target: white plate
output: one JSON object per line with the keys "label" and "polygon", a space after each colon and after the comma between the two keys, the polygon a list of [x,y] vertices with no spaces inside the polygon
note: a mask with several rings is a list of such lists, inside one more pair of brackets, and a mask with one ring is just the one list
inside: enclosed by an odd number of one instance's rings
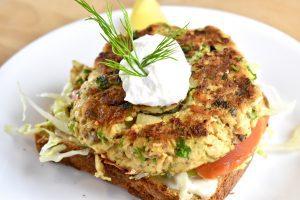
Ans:
{"label": "white plate", "polygon": [[[125,191],[86,174],[65,166],[48,163],[39,163],[37,154],[31,137],[25,138],[21,136],[12,136],[5,134],[2,130],[5,124],[21,125],[21,107],[17,90],[17,82],[19,82],[24,92],[45,108],[50,105],[49,101],[38,99],[34,95],[44,92],[59,92],[64,84],[68,79],[72,58],[92,65],[94,59],[101,49],[103,42],[99,35],[99,29],[96,24],[83,21],[78,21],[50,33],[34,42],[19,52],[2,66],[0,73],[0,125],[1,129],[0,140],[0,199],[20,199],[24,200],[57,199],[70,199],[74,200],[81,199],[130,199],[134,198]],[[300,83],[300,46],[298,42],[285,34],[261,23],[236,15],[213,10],[187,7],[174,7],[166,6],[162,9],[171,23],[182,26],[190,21],[190,28],[202,27],[206,25],[215,25],[231,36],[239,48],[250,61],[260,64],[261,68],[260,78],[265,82],[274,86],[286,100],[296,100],[300,103],[300,95],[299,91]],[[299,199],[300,171],[300,154],[296,153],[289,154],[270,154],[267,160],[257,156],[235,189],[233,194],[227,199],[238,199],[247,200],[258,199],[262,200],[269,199],[278,200],[287,199],[294,200]],[[296,123],[300,123],[300,107],[298,106],[293,114],[273,118],[271,125],[279,134],[288,133]],[[34,110],[28,109],[29,122],[37,122],[43,120]],[[119,19],[120,12],[114,12],[114,18]]]}

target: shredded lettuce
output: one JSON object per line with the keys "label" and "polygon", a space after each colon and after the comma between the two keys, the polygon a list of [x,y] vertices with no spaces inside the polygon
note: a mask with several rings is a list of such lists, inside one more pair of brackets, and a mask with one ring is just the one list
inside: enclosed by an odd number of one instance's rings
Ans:
{"label": "shredded lettuce", "polygon": [[38,96],[43,97],[45,97],[50,98],[55,100],[53,105],[51,107],[52,113],[53,111],[54,116],[60,120],[67,121],[69,121],[69,117],[66,112],[66,108],[71,104],[71,100],[70,95],[73,89],[71,83],[70,85],[69,83],[65,85],[63,91],[62,90],[61,94],[51,93],[43,93]]}
{"label": "shredded lettuce", "polygon": [[[51,114],[45,111],[36,104],[23,93],[19,85],[19,91],[22,105],[23,109],[23,120],[27,119],[26,118],[27,102],[41,115],[49,121],[34,125],[34,127],[30,124],[25,124],[19,128],[15,128],[12,126],[6,126],[5,128],[6,132],[11,132],[15,130],[21,134],[26,135],[35,134],[42,131],[46,132],[49,136],[48,141],[42,148],[39,155],[40,162],[45,162],[49,161],[60,162],[63,158],[70,157],[77,155],[84,155],[84,156],[89,154],[89,149],[73,150],[67,152],[63,152],[67,149],[66,145],[62,144],[65,139],[62,134],[69,134],[68,136],[69,140],[76,140],[76,143],[79,143],[76,139],[72,137],[72,134],[68,127],[69,119],[66,115],[65,110],[69,105],[71,101],[69,95],[72,90],[71,84],[67,84],[64,89],[61,95],[53,93],[44,93],[39,96],[46,97],[55,99],[54,106],[52,107],[54,116]],[[54,127],[63,132],[54,132],[44,128],[52,124]]]}
{"label": "shredded lettuce", "polygon": [[38,112],[45,118],[51,122],[55,127],[64,132],[69,134],[73,134],[69,131],[68,125],[68,122],[64,121],[61,120],[55,117],[49,113],[45,111],[34,103],[31,99],[27,98],[26,97],[27,102]]}
{"label": "shredded lettuce", "polygon": [[64,158],[69,157],[71,157],[75,155],[81,155],[85,156],[89,154],[89,149],[76,150],[72,150],[64,153],[60,153],[67,148],[66,147],[64,144],[60,144],[58,145],[53,147],[47,151],[41,154],[39,158],[40,162],[46,162],[50,161],[59,162]]}
{"label": "shredded lettuce", "polygon": [[25,121],[26,119],[26,114],[27,106],[25,96],[24,96],[20,86],[18,82],[18,86],[20,99],[22,106],[22,121]]}
{"label": "shredded lettuce", "polygon": [[261,148],[258,148],[256,151],[256,153],[264,158],[268,158],[266,157],[268,156],[265,150]]}
{"label": "shredded lettuce", "polygon": [[290,137],[287,141],[287,142],[280,144],[263,144],[263,146],[262,146],[265,151],[285,152],[288,152],[300,150],[300,125],[295,128]]}
{"label": "shredded lettuce", "polygon": [[64,87],[61,93],[60,94],[56,93],[47,93],[49,92],[42,93],[39,95],[37,96],[42,97],[50,98],[55,100],[59,98],[66,98],[66,100],[70,100],[69,96],[73,90],[73,89],[72,85],[68,82]]}
{"label": "shredded lettuce", "polygon": [[133,176],[130,176],[129,179],[139,180],[145,177],[148,177],[149,175],[149,173],[146,173],[142,172],[140,173],[139,173]]}
{"label": "shredded lettuce", "polygon": [[66,146],[64,144],[61,144],[54,146],[51,148],[47,150],[45,150],[42,152],[40,152],[39,157],[40,162],[47,162],[51,161],[58,162],[62,160],[63,159],[59,157],[60,153],[61,152],[66,149]]}
{"label": "shredded lettuce", "polygon": [[42,148],[40,152],[40,154],[43,154],[44,153],[53,147],[57,145],[62,141],[60,137],[59,137],[53,132],[46,129],[41,129],[44,131],[48,133],[49,137],[48,136],[48,141]]}
{"label": "shredded lettuce", "polygon": [[[269,116],[276,115],[280,113],[288,113],[292,112],[295,108],[296,104],[295,100],[291,102],[286,102],[281,98],[279,94],[273,86],[265,84],[266,83],[261,83],[259,84],[262,88],[267,94],[270,105],[270,108],[263,110],[261,115],[265,115]],[[266,156],[266,152],[265,151],[269,152],[273,151],[278,152],[286,152],[300,150],[300,124],[299,126],[295,128],[287,142],[279,144],[268,144],[264,143],[260,145],[260,149],[256,152],[258,153],[265,157]],[[272,129],[268,127],[266,132],[269,132],[269,136],[272,137],[274,134]]]}
{"label": "shredded lettuce", "polygon": [[252,75],[255,74],[255,75],[259,73],[257,72],[259,72],[261,68],[259,64],[255,63],[252,63],[248,65],[248,67],[250,70]]}
{"label": "shredded lettuce", "polygon": [[75,155],[88,155],[89,151],[89,149],[75,150],[70,151],[62,153],[60,153],[66,149],[66,146],[63,144],[59,144],[64,140],[58,136],[57,136],[55,132],[50,131],[46,129],[41,129],[44,131],[48,133],[49,135],[48,141],[42,148],[39,154],[39,158],[40,162],[46,162],[50,161],[59,162],[64,158],[69,157],[71,157]]}
{"label": "shredded lettuce", "polygon": [[43,128],[41,128],[37,126],[32,127],[32,125],[28,123],[26,124],[25,124],[19,128],[17,129],[17,133],[18,132],[24,135],[32,135],[37,133],[43,130],[41,129]]}
{"label": "shredded lettuce", "polygon": [[45,118],[51,122],[55,127],[64,132],[69,134],[73,134],[69,131],[68,125],[68,122],[61,120],[57,118],[49,113],[45,111],[40,107],[36,104],[30,99],[24,95],[24,94],[20,89],[20,95],[25,101],[25,103],[26,105],[26,101],[40,114]]}
{"label": "shredded lettuce", "polygon": [[110,181],[111,181],[111,178],[106,176],[105,175],[105,171],[104,166],[98,154],[96,154],[95,157],[95,166],[96,170],[95,177],[100,178],[103,180]]}
{"label": "shredded lettuce", "polygon": [[61,120],[65,121],[69,121],[69,117],[66,112],[66,108],[71,104],[63,98],[57,98],[54,102],[54,103],[51,108],[52,108],[52,113],[53,111],[54,116]]}
{"label": "shredded lettuce", "polygon": [[8,134],[9,134],[13,133],[15,129],[14,126],[10,125],[5,125],[4,128],[4,132]]}
{"label": "shredded lettuce", "polygon": [[48,98],[55,99],[62,97],[60,96],[62,95],[55,93],[41,93],[41,94],[37,96],[42,97]]}
{"label": "shredded lettuce", "polygon": [[266,83],[261,83],[259,84],[268,95],[267,96],[270,104],[270,108],[267,108],[263,110],[261,115],[270,116],[276,115],[283,112],[291,112],[295,109],[296,103],[296,101],[295,100],[291,102],[286,102],[282,99],[277,91],[273,86],[265,84]]}
{"label": "shredded lettuce", "polygon": [[73,87],[71,83],[69,82],[71,81],[67,82],[67,83],[64,87],[62,91],[61,96],[65,97],[72,93],[73,89]]}
{"label": "shredded lettuce", "polygon": [[21,126],[22,127],[18,127],[11,125],[5,125],[4,130],[6,133],[10,134],[16,132],[23,135],[32,135],[41,132],[43,129],[43,127],[46,127],[50,125],[51,123],[48,121],[40,123],[33,125],[32,127],[32,124],[26,123]]}

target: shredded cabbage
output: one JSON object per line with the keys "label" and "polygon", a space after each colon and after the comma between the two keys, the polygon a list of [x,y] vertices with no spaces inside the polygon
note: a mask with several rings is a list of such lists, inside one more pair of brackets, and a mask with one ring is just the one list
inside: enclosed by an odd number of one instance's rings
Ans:
{"label": "shredded cabbage", "polygon": [[52,113],[53,111],[54,116],[61,120],[65,121],[69,121],[69,116],[67,116],[66,112],[66,108],[71,104],[64,98],[60,97],[61,98],[57,98],[54,102],[54,103],[51,108],[52,108]]}
{"label": "shredded cabbage", "polygon": [[34,103],[33,101],[28,98],[26,98],[27,102],[38,112],[45,118],[49,120],[55,127],[64,132],[69,134],[73,134],[69,131],[68,124],[66,121],[63,121],[55,117],[49,113],[45,111]]}
{"label": "shredded cabbage", "polygon": [[67,82],[63,88],[62,93],[61,91],[61,96],[64,96],[65,97],[72,93],[73,89],[73,87],[71,83],[69,82],[71,81]]}
{"label": "shredded cabbage", "polygon": [[25,124],[16,130],[20,133],[24,135],[30,135],[35,134],[43,130],[41,129],[43,128],[41,128],[37,126],[34,126],[32,129],[32,125],[27,123],[28,124]]}
{"label": "shredded cabbage", "polygon": [[89,154],[89,149],[75,150],[69,151],[64,153],[60,153],[67,148],[66,147],[66,146],[62,144],[60,144],[58,145],[53,147],[47,151],[42,154],[41,153],[39,158],[40,162],[46,162],[50,161],[59,162],[64,158],[69,157],[71,157],[75,155],[81,155],[85,156]]}
{"label": "shredded cabbage", "polygon": [[[270,116],[285,112],[286,113],[292,112],[295,108],[296,104],[295,100],[291,102],[287,103],[281,98],[279,94],[273,86],[265,84],[266,83],[261,83],[259,84],[265,92],[267,92],[268,99],[270,104],[270,108],[268,108],[262,111],[262,115],[265,115]],[[300,124],[293,132],[287,142],[280,144],[266,144],[264,143],[260,145],[260,149],[256,152],[258,153],[265,157],[267,155],[265,151],[293,151],[300,150]],[[269,134],[271,138],[274,134],[272,129],[268,127],[267,130]]]}
{"label": "shredded cabbage", "polygon": [[32,135],[37,133],[43,130],[43,128],[42,127],[51,125],[50,124],[50,122],[49,121],[43,122],[42,123],[36,124],[33,127],[32,125],[28,123],[24,124],[20,127],[16,127],[12,125],[5,125],[4,130],[6,133],[10,134],[14,132],[17,132],[23,135]]}
{"label": "shredded cabbage", "polygon": [[300,150],[300,125],[296,127],[292,133],[290,138],[287,141],[287,142],[280,144],[263,144],[263,149],[267,151],[285,152],[295,151]]}
{"label": "shredded cabbage", "polygon": [[8,134],[12,134],[10,133],[14,132],[15,129],[14,126],[10,125],[5,125],[4,128],[4,132]]}
{"label": "shredded cabbage", "polygon": [[61,97],[61,95],[56,93],[41,93],[41,94],[37,96],[42,97],[48,98],[55,99],[56,99],[60,97]]}
{"label": "shredded cabbage", "polygon": [[48,141],[42,148],[39,154],[40,157],[39,158],[40,162],[46,162],[50,161],[59,162],[64,158],[67,157],[71,157],[75,155],[84,155],[84,156],[89,154],[89,149],[75,150],[70,151],[62,153],[60,153],[66,149],[66,147],[64,144],[60,144],[62,141],[62,139],[53,132],[46,129],[42,129],[42,130],[47,132],[49,135]]}
{"label": "shredded cabbage", "polygon": [[60,137],[59,137],[53,132],[46,129],[41,129],[44,131],[48,133],[49,137],[48,136],[48,141],[42,148],[40,152],[40,154],[43,154],[44,153],[53,147],[57,145],[62,141]]}
{"label": "shredded cabbage", "polygon": [[31,124],[25,124],[19,128],[15,128],[11,126],[6,126],[5,128],[6,132],[11,132],[16,129],[20,133],[26,135],[35,134],[39,132],[44,131],[48,133],[49,137],[48,141],[42,148],[39,155],[40,162],[44,162],[51,161],[57,162],[61,161],[64,157],[71,157],[75,155],[83,155],[85,156],[89,154],[89,149],[74,150],[62,153],[67,147],[62,143],[64,139],[58,135],[58,133],[49,130],[43,127],[52,124],[59,130],[66,134],[73,135],[70,131],[68,126],[68,122],[69,118],[65,115],[65,109],[69,104],[71,100],[69,97],[69,95],[72,90],[71,84],[67,84],[64,89],[61,95],[52,93],[44,93],[39,96],[43,97],[47,97],[55,99],[53,110],[54,116],[51,114],[45,111],[37,105],[23,93],[19,85],[19,91],[22,104],[23,108],[23,120],[27,119],[26,118],[27,102],[41,115],[48,120],[48,121],[35,125],[33,128]]}
{"label": "shredded cabbage", "polygon": [[44,152],[40,152],[39,157],[40,162],[47,162],[51,161],[58,162],[62,160],[62,158],[58,157],[62,151],[66,149],[66,146],[64,144],[60,144],[55,146],[54,146],[51,148],[47,150],[44,150]]}
{"label": "shredded cabbage", "polygon": [[149,173],[147,173],[141,172],[143,173],[139,173],[133,176],[129,177],[129,179],[139,180],[145,177],[148,177],[149,175]]}
{"label": "shredded cabbage", "polygon": [[24,96],[20,86],[18,82],[18,86],[20,99],[22,106],[22,121],[25,121],[26,119],[26,114],[27,106],[25,96]]}
{"label": "shredded cabbage", "polygon": [[256,153],[264,158],[267,158],[268,155],[266,154],[268,153],[264,152],[266,151],[261,148],[258,148],[256,151]]}
{"label": "shredded cabbage", "polygon": [[43,93],[38,96],[43,97],[45,97],[50,98],[55,100],[53,105],[51,107],[52,113],[53,111],[54,116],[60,120],[65,121],[69,121],[69,116],[67,116],[66,112],[66,108],[71,104],[70,93],[71,93],[73,89],[71,84],[67,83],[64,87],[63,92],[62,90],[61,94],[51,93]]}
{"label": "shredded cabbage", "polygon": [[63,88],[62,92],[60,94],[56,93],[50,93],[44,92],[46,93],[41,93],[41,94],[37,96],[41,97],[52,98],[52,99],[65,98],[68,100],[70,100],[69,96],[73,90],[73,88],[69,81]]}
{"label": "shredded cabbage", "polygon": [[105,175],[105,171],[104,166],[98,154],[96,154],[95,157],[95,166],[96,170],[95,177],[100,178],[103,180],[110,181],[111,181],[111,178],[106,176]]}
{"label": "shredded cabbage", "polygon": [[270,104],[270,108],[268,108],[262,111],[262,115],[269,116],[276,115],[282,112],[290,112],[294,110],[296,105],[296,101],[295,100],[291,102],[286,102],[281,98],[279,94],[273,86],[265,84],[266,83],[262,83],[258,84],[263,88],[263,90],[267,92],[268,94],[268,99]]}
{"label": "shredded cabbage", "polygon": [[[20,96],[26,101],[40,114],[45,118],[51,122],[55,127],[64,132],[69,134],[73,134],[69,131],[68,125],[68,122],[64,121],[61,120],[55,117],[49,113],[45,111],[40,107],[33,102],[32,100],[25,96],[23,92],[20,89]],[[25,103],[26,105],[26,102]]]}
{"label": "shredded cabbage", "polygon": [[259,64],[255,63],[252,63],[248,65],[250,69],[254,74],[258,74],[259,70],[260,72],[261,66]]}

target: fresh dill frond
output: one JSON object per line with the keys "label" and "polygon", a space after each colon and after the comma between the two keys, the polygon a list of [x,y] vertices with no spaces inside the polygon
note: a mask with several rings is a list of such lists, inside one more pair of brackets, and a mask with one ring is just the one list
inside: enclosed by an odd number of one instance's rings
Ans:
{"label": "fresh dill frond", "polygon": [[94,7],[89,5],[85,0],[74,0],[79,4],[92,15],[86,20],[92,20],[98,23],[103,32],[101,35],[109,44],[111,44],[113,53],[121,57],[128,63],[129,67],[126,67],[120,63],[110,59],[107,59],[102,63],[111,68],[119,70],[129,75],[142,77],[146,77],[148,74],[144,68],[155,62],[166,59],[170,59],[177,60],[171,56],[176,51],[176,47],[175,38],[182,34],[185,30],[186,26],[182,29],[179,29],[173,32],[162,40],[153,52],[145,57],[140,61],[138,57],[133,43],[134,37],[134,32],[132,28],[130,23],[128,14],[124,6],[120,3],[121,10],[123,14],[123,19],[119,19],[127,35],[125,36],[117,33],[116,29],[113,23],[112,12],[111,6],[107,5],[107,10],[106,14],[108,19],[107,21],[98,13]]}

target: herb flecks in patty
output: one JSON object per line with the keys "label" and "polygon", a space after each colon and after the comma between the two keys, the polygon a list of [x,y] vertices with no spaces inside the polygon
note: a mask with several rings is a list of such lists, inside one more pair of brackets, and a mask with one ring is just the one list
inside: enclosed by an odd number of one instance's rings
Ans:
{"label": "herb flecks in patty", "polygon": [[[71,119],[76,119],[76,134],[98,153],[106,151],[107,147],[111,147],[106,157],[125,169],[132,169],[153,175],[169,172],[174,174],[193,169],[204,163],[210,162],[227,154],[239,140],[236,135],[241,134],[246,136],[250,135],[252,121],[250,113],[253,109],[258,116],[264,103],[263,101],[254,104],[258,98],[263,98],[262,94],[258,87],[250,80],[253,76],[246,70],[247,62],[237,60],[241,55],[230,39],[225,40],[219,30],[213,27],[205,27],[199,34],[195,34],[195,30],[190,30],[184,35],[178,38],[178,42],[182,47],[192,43],[196,46],[186,54],[187,58],[191,57],[203,43],[212,46],[220,43],[224,48],[219,51],[211,51],[205,54],[193,66],[190,88],[194,88],[188,93],[188,98],[179,106],[175,105],[167,108],[161,107],[148,107],[140,105],[133,105],[123,100],[125,96],[118,78],[118,71],[114,70],[101,63],[107,59],[113,59],[117,62],[121,62],[121,58],[113,53],[111,45],[107,44],[97,59],[87,82],[79,90],[81,97],[75,100],[71,112]],[[160,23],[137,33],[139,37],[149,34],[168,34],[166,30]],[[108,77],[109,87],[104,90],[97,87],[95,80],[100,74]],[[139,112],[148,115],[146,125],[137,123],[136,119]],[[243,120],[243,127],[234,126],[241,116]],[[102,130],[104,134],[97,138],[95,130]],[[157,117],[164,119],[160,123],[150,121]],[[91,134],[85,133],[93,133],[95,138],[94,143],[90,145]],[[239,71],[235,72],[230,66],[233,65],[238,66]],[[241,112],[243,107],[248,107],[247,112]],[[102,136],[107,136],[107,143]],[[216,151],[215,145],[221,148]],[[73,83],[78,76],[74,76]],[[207,78],[212,76],[214,80]],[[210,120],[215,116],[215,120]],[[237,136],[242,140],[242,136]]]}
{"label": "herb flecks in patty", "polygon": [[231,65],[231,67],[235,72],[239,72],[239,68],[237,66],[233,65]]}
{"label": "herb flecks in patty", "polygon": [[96,83],[98,87],[98,88],[103,89],[107,89],[109,86],[108,78],[104,75],[102,75],[96,78]]}
{"label": "herb flecks in patty", "polygon": [[108,140],[104,135],[102,131],[97,131],[97,133],[96,134],[101,143],[105,143],[109,141]]}
{"label": "herb flecks in patty", "polygon": [[191,149],[190,147],[186,145],[185,140],[182,138],[181,138],[176,141],[176,145],[175,152],[176,156],[184,158],[188,158],[190,153],[191,153]]}
{"label": "herb flecks in patty", "polygon": [[145,160],[146,160],[143,154],[142,153],[142,152],[144,148],[140,148],[136,147],[137,148],[134,148],[135,153],[139,158],[143,163]]}

